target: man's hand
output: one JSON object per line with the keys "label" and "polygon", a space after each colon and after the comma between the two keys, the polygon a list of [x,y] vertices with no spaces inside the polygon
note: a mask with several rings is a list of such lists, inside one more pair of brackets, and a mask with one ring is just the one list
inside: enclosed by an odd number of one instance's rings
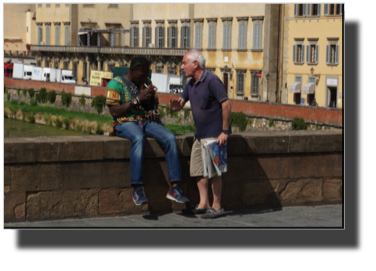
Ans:
{"label": "man's hand", "polygon": [[218,137],[216,143],[219,143],[219,146],[222,146],[227,142],[228,136],[229,135],[225,134],[222,132]]}
{"label": "man's hand", "polygon": [[139,101],[142,102],[150,100],[153,96],[154,98],[155,93],[154,89],[152,85],[149,85],[148,87],[142,90],[140,95],[138,97]]}
{"label": "man's hand", "polygon": [[185,100],[181,98],[173,98],[175,99],[170,99],[169,104],[170,111],[175,112],[180,111],[183,107],[185,103]]}

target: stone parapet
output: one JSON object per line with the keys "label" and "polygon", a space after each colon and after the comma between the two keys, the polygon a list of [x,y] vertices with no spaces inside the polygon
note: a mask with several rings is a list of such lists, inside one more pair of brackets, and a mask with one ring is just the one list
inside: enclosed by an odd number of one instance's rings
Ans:
{"label": "stone parapet", "polygon": [[[172,212],[188,207],[182,204],[173,203],[166,198],[169,182],[164,154],[158,143],[152,139],[146,140],[144,160],[144,189],[150,203],[143,206],[135,206],[131,197],[129,152],[132,144],[129,140],[116,137],[100,136],[74,136],[70,137],[4,138],[4,189],[5,193],[4,206],[4,222],[62,218],[125,215],[152,212]],[[237,133],[230,136],[228,142],[228,172],[223,175],[223,184],[222,201],[224,209],[242,209],[286,206],[293,205],[341,203],[342,199],[342,170],[343,161],[342,150],[343,140],[341,131],[320,131],[250,132]],[[189,176],[190,153],[193,142],[193,134],[176,135],[183,178],[181,185],[193,207],[198,203],[199,197],[195,180]]]}

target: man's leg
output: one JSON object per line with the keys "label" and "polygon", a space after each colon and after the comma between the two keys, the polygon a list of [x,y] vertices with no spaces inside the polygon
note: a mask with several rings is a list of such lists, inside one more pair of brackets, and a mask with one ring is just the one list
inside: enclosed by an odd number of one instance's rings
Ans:
{"label": "man's leg", "polygon": [[199,192],[200,197],[200,201],[197,207],[199,209],[206,209],[210,207],[209,198],[208,187],[209,181],[207,177],[196,177],[197,185]]}
{"label": "man's leg", "polygon": [[215,176],[217,177],[213,177],[210,181],[213,194],[213,203],[212,208],[216,209],[216,210],[218,213],[221,209],[221,197],[222,185],[222,181],[221,176]]}

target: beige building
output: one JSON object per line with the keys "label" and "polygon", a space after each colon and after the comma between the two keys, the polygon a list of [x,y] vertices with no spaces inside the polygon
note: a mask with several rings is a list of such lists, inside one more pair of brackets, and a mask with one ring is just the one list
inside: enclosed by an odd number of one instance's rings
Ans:
{"label": "beige building", "polygon": [[343,84],[342,69],[343,41],[342,32],[343,18],[342,13],[343,5],[337,4],[285,4],[281,10],[283,14],[281,24],[284,33],[282,46],[280,50],[283,57],[279,60],[282,67],[279,71],[282,79],[278,87],[281,94],[282,103],[310,105],[315,97],[318,106],[326,107],[342,108]]}
{"label": "beige building", "polygon": [[30,45],[36,43],[36,38],[31,34],[36,32],[35,17],[35,4],[4,4],[4,62],[12,61],[11,62],[30,64],[31,63],[35,63],[35,58],[30,53]]}

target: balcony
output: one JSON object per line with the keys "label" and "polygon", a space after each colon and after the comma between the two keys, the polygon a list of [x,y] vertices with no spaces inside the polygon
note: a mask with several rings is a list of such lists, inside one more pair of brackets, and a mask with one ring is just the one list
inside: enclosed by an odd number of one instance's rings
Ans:
{"label": "balcony", "polygon": [[31,45],[30,52],[61,53],[82,53],[105,54],[115,54],[138,55],[143,55],[166,56],[176,56],[183,57],[185,53],[187,53],[189,49],[187,48],[151,48],[129,47],[108,47],[86,46],[60,46],[38,45]]}

